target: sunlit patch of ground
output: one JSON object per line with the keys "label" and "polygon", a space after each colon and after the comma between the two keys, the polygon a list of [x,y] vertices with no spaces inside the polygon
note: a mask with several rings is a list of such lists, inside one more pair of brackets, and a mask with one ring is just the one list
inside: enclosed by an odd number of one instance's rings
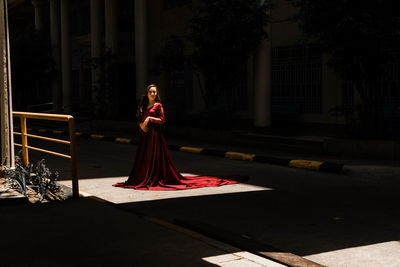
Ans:
{"label": "sunlit patch of ground", "polygon": [[338,267],[350,266],[353,267],[377,267],[381,266],[388,267],[396,267],[400,266],[400,241],[392,241],[388,242],[384,242],[365,246],[355,247],[332,251],[311,255],[303,257],[327,266]]}
{"label": "sunlit patch of ground", "polygon": [[245,267],[253,267],[251,266],[257,267],[261,266],[274,267],[278,267],[285,266],[264,258],[258,256],[244,251],[240,251],[242,252],[238,252],[214,256],[203,258],[206,262],[212,263],[217,266],[227,266],[232,267],[236,266]]}
{"label": "sunlit patch of ground", "polygon": [[[162,191],[156,191],[138,190],[118,188],[111,186],[116,183],[125,181],[128,178],[126,176],[122,177],[96,178],[79,180],[79,190],[104,199],[111,202],[120,204],[125,203],[175,198],[211,195],[258,191],[274,190],[271,188],[247,184],[240,184],[226,185],[218,187],[208,187],[184,190]],[[67,186],[71,186],[71,181],[60,181],[59,183]],[[182,175],[197,175],[195,174],[191,174],[185,173]]]}

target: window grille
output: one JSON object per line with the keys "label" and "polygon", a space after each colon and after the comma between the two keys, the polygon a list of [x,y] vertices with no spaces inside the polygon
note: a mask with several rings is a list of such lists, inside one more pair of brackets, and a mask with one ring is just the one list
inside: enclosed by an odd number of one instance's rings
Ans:
{"label": "window grille", "polygon": [[170,105],[174,105],[174,108],[189,108],[192,104],[192,73],[184,70],[176,70],[170,72],[168,76],[167,83],[166,93],[165,98],[165,102]]}
{"label": "window grille", "polygon": [[388,62],[383,73],[381,81],[381,87],[384,91],[383,90],[384,96],[384,103],[389,104],[400,104],[400,49],[396,48],[397,49],[388,49],[384,51],[384,52],[388,58]]}
{"label": "window grille", "polygon": [[342,84],[342,104],[343,112],[346,114],[352,114],[354,111],[354,87],[352,82],[348,81],[343,81]]}
{"label": "window grille", "polygon": [[248,108],[248,82],[247,71],[244,76],[240,81],[237,88],[234,91],[235,96],[234,97],[235,105],[239,111],[246,111]]}
{"label": "window grille", "polygon": [[244,62],[240,64],[241,68],[240,72],[236,75],[237,81],[234,87],[229,89],[231,90],[226,93],[231,94],[231,98],[230,98],[233,104],[233,105],[237,111],[247,111],[248,107],[248,68],[247,61],[244,61]]}
{"label": "window grille", "polygon": [[306,113],[321,113],[321,107],[322,70],[321,53],[318,46],[307,45],[307,46],[276,47],[272,49],[272,100],[274,104],[300,104],[301,112]]}

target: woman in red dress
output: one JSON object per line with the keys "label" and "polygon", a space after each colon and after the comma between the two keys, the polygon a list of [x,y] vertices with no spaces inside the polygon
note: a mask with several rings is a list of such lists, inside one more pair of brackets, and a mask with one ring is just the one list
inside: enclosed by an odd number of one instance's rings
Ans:
{"label": "woman in red dress", "polygon": [[183,176],[178,172],[173,163],[164,138],[160,128],[163,124],[165,120],[164,110],[160,100],[158,89],[156,85],[152,84],[146,87],[146,90],[140,102],[137,114],[140,129],[139,132],[139,142],[136,154],[136,158],[128,180],[112,185],[118,187],[147,190],[175,190],[217,186],[238,183],[238,180],[223,179],[218,177],[206,176]]}

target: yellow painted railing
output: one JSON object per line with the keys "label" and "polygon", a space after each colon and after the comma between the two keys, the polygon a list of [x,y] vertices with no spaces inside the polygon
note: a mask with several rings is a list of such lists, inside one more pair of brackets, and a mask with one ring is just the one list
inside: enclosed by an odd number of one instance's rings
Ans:
{"label": "yellow painted railing", "polygon": [[[29,149],[38,151],[69,159],[71,160],[72,181],[73,197],[79,197],[79,185],[78,181],[77,158],[76,133],[74,117],[70,115],[54,114],[39,113],[21,112],[13,112],[13,117],[20,117],[20,124],[21,132],[14,132],[15,135],[21,135],[21,144],[14,143],[18,146],[22,147],[22,152],[23,162],[26,167],[29,161],[29,155],[28,153]],[[69,127],[69,141],[58,139],[51,138],[43,136],[28,134],[27,129],[27,118],[32,119],[47,120],[60,121],[67,122]],[[68,155],[35,147],[28,145],[28,137],[33,138],[59,143],[65,144],[70,146],[70,154]]]}

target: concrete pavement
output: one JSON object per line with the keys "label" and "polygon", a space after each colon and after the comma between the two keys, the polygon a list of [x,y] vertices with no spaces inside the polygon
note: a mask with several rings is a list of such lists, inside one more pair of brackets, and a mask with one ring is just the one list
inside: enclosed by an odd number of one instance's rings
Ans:
{"label": "concrete pavement", "polygon": [[[399,220],[394,204],[397,195],[398,169],[389,162],[351,158],[342,160],[348,169],[345,175],[321,174],[264,164],[226,160],[213,157],[172,152],[180,170],[214,174],[215,172],[224,174],[233,170],[241,170],[252,177],[251,183],[214,188],[208,188],[170,192],[153,192],[124,190],[110,186],[115,182],[124,180],[132,163],[135,146],[83,139],[80,141],[80,163],[81,190],[122,206],[130,211],[159,219],[164,222],[173,223],[175,218],[184,218],[196,226],[207,223],[217,229],[221,227],[235,233],[247,232],[257,239],[288,251],[292,251],[309,259],[330,266],[395,266],[399,264],[397,227]],[[168,139],[168,144],[183,144],[182,140]],[[239,147],[244,154],[255,148]],[[55,168],[66,164],[55,162]],[[227,145],[212,145],[218,149]],[[186,142],[191,145],[197,145],[194,141]],[[313,155],[303,155],[304,159]],[[66,185],[70,181],[61,181]],[[67,166],[64,173],[68,174]]]}
{"label": "concrete pavement", "polygon": [[77,199],[72,199],[61,202],[54,202],[37,205],[25,204],[4,205],[0,206],[0,225],[2,239],[0,243],[1,259],[1,266],[120,266],[263,266],[278,267],[283,265],[204,236],[195,232],[153,218],[145,218],[112,206],[104,202],[88,197]]}
{"label": "concrete pavement", "polygon": [[[113,183],[125,180],[134,157],[135,146],[85,139],[80,139],[80,189],[122,206],[134,212],[157,218],[172,223],[177,219],[186,221],[208,236],[215,234],[200,226],[206,224],[215,229],[224,229],[238,236],[249,236],[252,240],[261,241],[263,245],[257,247],[261,253],[267,244],[286,252],[296,254],[327,266],[386,266],[390,263],[400,265],[397,243],[392,241],[400,240],[399,232],[400,218],[397,209],[399,181],[398,177],[385,172],[381,175],[369,177],[312,172],[279,166],[243,161],[234,161],[221,158],[170,151],[179,170],[192,173],[223,174],[236,173],[250,175],[249,183],[212,188],[206,188],[168,192],[164,191],[153,192],[130,190],[112,187]],[[361,264],[365,259],[369,259],[369,264]],[[348,257],[351,250],[352,258]],[[61,181],[66,184],[71,182]],[[54,168],[61,166],[57,164]]]}

